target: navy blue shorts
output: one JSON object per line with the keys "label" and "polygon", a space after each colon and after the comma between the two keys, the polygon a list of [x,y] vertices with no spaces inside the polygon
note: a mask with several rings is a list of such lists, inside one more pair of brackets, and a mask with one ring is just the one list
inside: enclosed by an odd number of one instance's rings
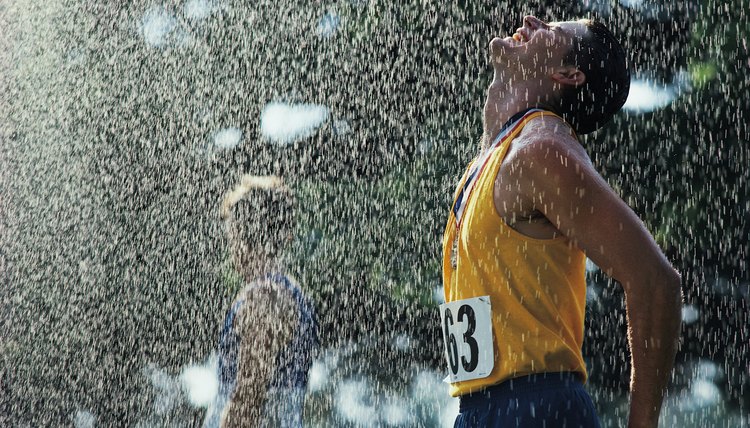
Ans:
{"label": "navy blue shorts", "polygon": [[600,426],[592,400],[584,388],[576,373],[542,373],[512,379],[477,392],[460,396],[460,411],[453,428],[483,427],[500,428],[512,427],[553,428],[561,427],[568,428],[599,428]]}

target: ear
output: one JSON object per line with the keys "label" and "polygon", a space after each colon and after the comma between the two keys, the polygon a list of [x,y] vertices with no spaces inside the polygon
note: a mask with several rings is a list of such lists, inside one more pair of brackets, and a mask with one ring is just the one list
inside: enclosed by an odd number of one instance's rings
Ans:
{"label": "ear", "polygon": [[569,85],[577,87],[583,85],[586,80],[586,76],[582,71],[575,67],[571,66],[566,66],[568,67],[561,68],[555,71],[552,75],[552,79],[559,83],[563,85]]}

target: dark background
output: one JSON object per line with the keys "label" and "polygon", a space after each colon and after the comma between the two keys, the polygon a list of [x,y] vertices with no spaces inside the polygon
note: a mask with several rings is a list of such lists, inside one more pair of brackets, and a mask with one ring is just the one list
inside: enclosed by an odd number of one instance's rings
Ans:
{"label": "dark background", "polygon": [[[182,1],[159,4],[176,18],[175,28],[161,47],[145,44],[141,26],[146,12],[156,4],[57,0],[34,6],[0,3],[0,60],[0,332],[0,426],[68,424],[76,408],[96,408],[100,424],[139,420],[154,398],[144,385],[143,367],[153,363],[175,373],[187,362],[202,360],[213,349],[222,314],[239,285],[232,276],[217,208],[223,194],[246,172],[283,174],[298,191],[301,215],[292,270],[315,300],[324,326],[324,345],[409,332],[420,345],[414,353],[382,352],[383,370],[415,358],[440,370],[443,364],[432,291],[440,285],[439,246],[450,196],[458,175],[477,150],[484,93],[491,76],[485,48],[492,36],[512,33],[526,13],[552,20],[599,16],[627,46],[632,74],[663,86],[682,81],[682,92],[666,107],[647,112],[621,112],[605,128],[581,139],[599,170],[645,222],[682,275],[685,303],[698,312],[698,319],[684,325],[674,388],[690,383],[692,362],[711,359],[722,372],[716,381],[726,405],[745,413],[750,403],[748,238],[750,209],[748,128],[750,60],[748,2],[687,1],[627,7],[617,2],[490,2],[468,1],[446,4],[418,2],[224,2],[201,21],[185,15]],[[598,297],[589,305],[585,351],[594,388],[619,394],[627,390],[628,358],[621,288],[595,272],[589,280]],[[331,117],[312,137],[279,146],[260,135],[260,112],[269,101],[304,102],[328,106]],[[222,151],[210,145],[215,130],[232,126],[242,130],[242,144]],[[333,9],[342,20],[338,31],[328,38],[315,34],[321,16]],[[333,120],[346,120],[352,132],[337,133]],[[201,412],[185,409],[197,421]]]}

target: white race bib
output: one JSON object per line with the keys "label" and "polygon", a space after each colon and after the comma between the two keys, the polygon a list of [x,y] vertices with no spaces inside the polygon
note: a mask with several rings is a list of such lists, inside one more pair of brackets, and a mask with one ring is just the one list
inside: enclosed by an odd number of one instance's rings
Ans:
{"label": "white race bib", "polygon": [[448,379],[451,383],[483,378],[489,376],[494,366],[494,352],[492,328],[491,306],[489,295],[440,304],[442,326],[449,372]]}

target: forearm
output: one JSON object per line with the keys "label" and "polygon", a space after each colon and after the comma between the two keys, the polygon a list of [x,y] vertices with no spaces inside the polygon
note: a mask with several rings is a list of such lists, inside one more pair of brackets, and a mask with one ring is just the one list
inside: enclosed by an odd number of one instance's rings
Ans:
{"label": "forearm", "polygon": [[643,283],[640,287],[626,286],[626,302],[628,318],[632,369],[630,386],[631,394],[629,427],[656,427],[664,393],[669,382],[677,348],[681,319],[681,295],[679,285],[679,276],[675,274]]}
{"label": "forearm", "polygon": [[[238,370],[237,385],[222,416],[221,428],[238,427],[251,427],[260,426],[264,420],[264,412],[267,399],[267,392],[272,379],[275,368],[275,357],[278,353],[283,340],[284,344],[289,340],[285,337],[266,336],[264,341],[257,340],[253,342],[249,340],[251,336],[246,334],[244,343],[239,356],[240,360]],[[271,331],[271,327],[265,326],[265,331]]]}
{"label": "forearm", "polygon": [[245,298],[248,303],[237,319],[237,330],[242,340],[238,355],[237,376],[237,384],[222,416],[221,427],[250,427],[260,426],[264,420],[264,413],[269,385],[276,369],[275,363],[280,350],[287,346],[298,323],[298,317],[294,301],[289,293],[276,295],[277,290],[267,287],[255,287],[247,290]]}
{"label": "forearm", "polygon": [[222,415],[220,424],[221,428],[260,426],[262,420],[264,403],[264,395],[259,391],[254,391],[252,387],[236,391],[233,397],[227,405]]}

